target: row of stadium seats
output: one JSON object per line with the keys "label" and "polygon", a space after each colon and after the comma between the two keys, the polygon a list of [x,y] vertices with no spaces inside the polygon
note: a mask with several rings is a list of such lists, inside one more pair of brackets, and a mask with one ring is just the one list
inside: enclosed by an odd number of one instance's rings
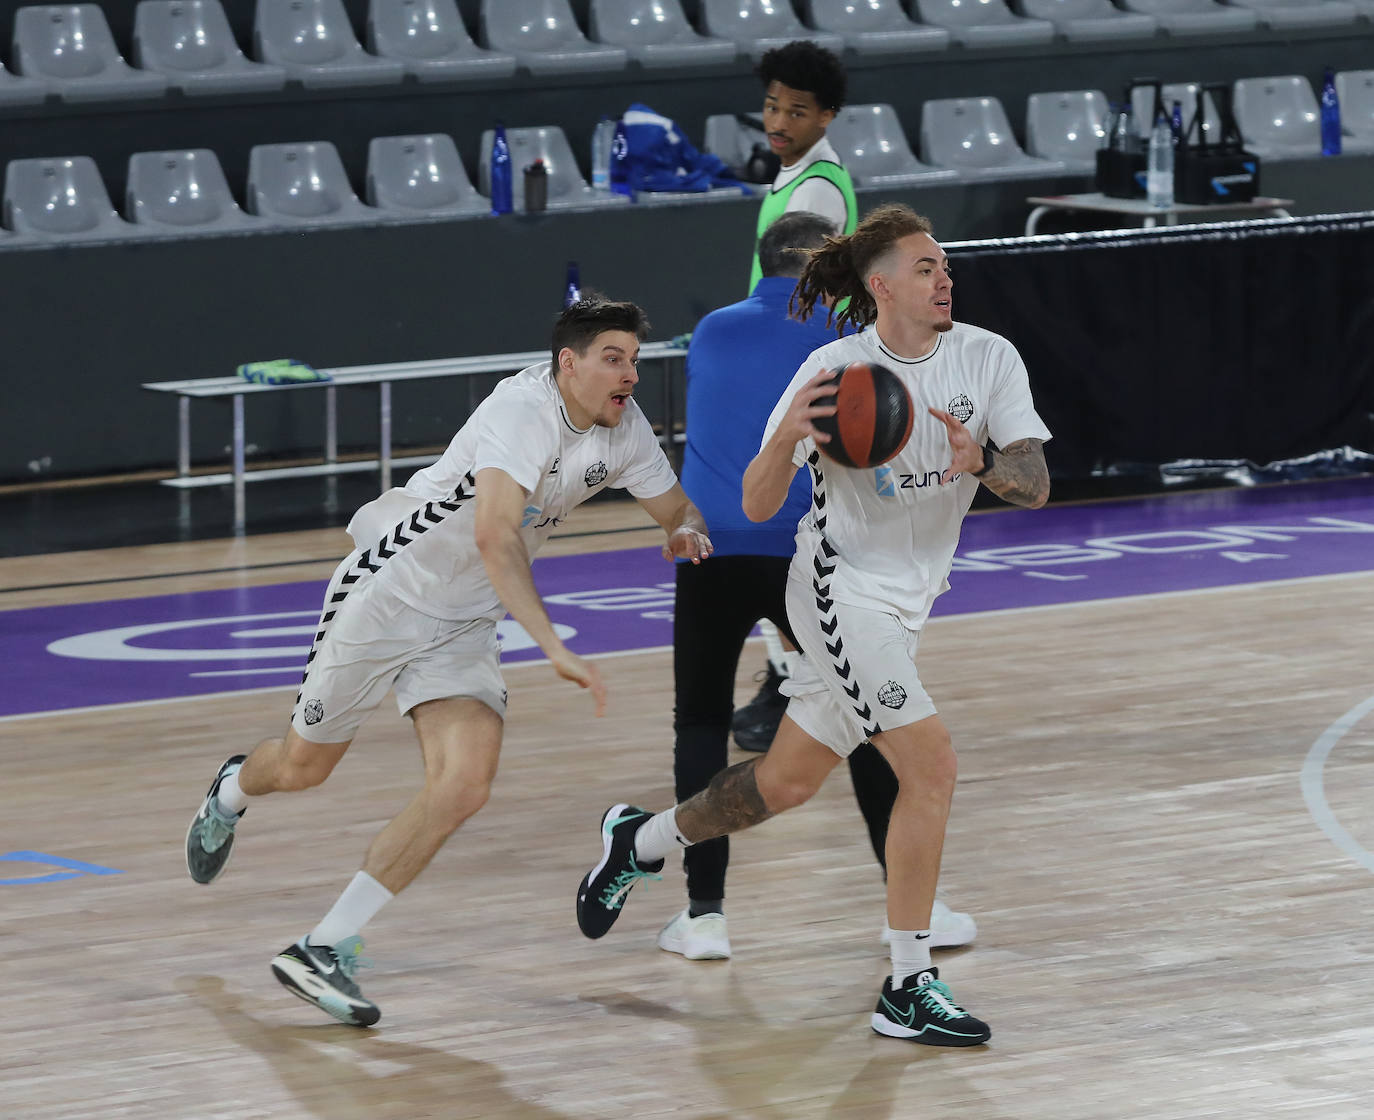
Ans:
{"label": "row of stadium seats", "polygon": [[251,60],[240,49],[219,0],[142,0],[136,7],[131,67],[121,55],[102,10],[93,4],[22,7],[15,12],[10,71],[0,68],[0,104],[36,104],[51,95],[70,101],[156,97],[174,88],[190,95],[281,90],[289,80],[313,88],[395,84],[408,77],[421,81],[501,80],[522,68],[536,74],[614,71],[633,61],[649,67],[728,63],[798,38],[810,39],[836,50],[891,54],[943,49],[951,43],[974,46],[1043,45],[1057,36],[1071,40],[1128,39],[1156,35],[1243,33],[1260,25],[1276,28],[1336,26],[1374,18],[1374,0],[1119,0],[1010,0],[906,0],[799,0],[799,12],[785,0],[700,0],[700,31],[688,22],[678,0],[590,0],[587,34],[577,23],[567,0],[483,0],[477,45],[452,0],[369,0],[364,50],[340,0],[257,0]]}
{"label": "row of stadium seats", "polygon": [[[137,153],[129,160],[123,217],[116,213],[95,163],[87,157],[12,160],[6,167],[2,244],[164,235],[425,218],[463,218],[489,215],[491,132],[482,135],[477,187],[471,182],[452,137],[442,134],[374,138],[369,144],[364,204],[355,194],[336,148],[328,142],[261,145],[250,150],[245,212],[238,206],[215,154],[207,149]],[[1018,143],[1000,103],[994,97],[927,101],[922,109],[921,150],[928,163],[919,162],[891,105],[848,105],[827,132],[860,188],[884,188],[997,178],[1089,174],[1103,137],[1107,102],[1100,90],[1032,94],[1026,109],[1027,152]],[[1320,155],[1320,130],[1312,90],[1302,77],[1237,81],[1234,101],[1248,146],[1266,157]],[[539,127],[508,130],[512,164],[519,169],[541,158],[548,171],[548,205],[551,209],[626,206],[628,197],[590,188],[561,128]],[[1347,152],[1374,153],[1374,70],[1341,73],[1336,78],[1346,112]],[[708,117],[705,146],[728,163],[746,159],[755,137],[736,114]],[[1196,83],[1164,86],[1165,99],[1182,101],[1189,118],[1199,92]],[[522,175],[513,180],[516,209],[524,207]],[[1149,105],[1142,101],[1137,116],[1147,118]],[[654,203],[655,195],[640,195],[640,202]]]}

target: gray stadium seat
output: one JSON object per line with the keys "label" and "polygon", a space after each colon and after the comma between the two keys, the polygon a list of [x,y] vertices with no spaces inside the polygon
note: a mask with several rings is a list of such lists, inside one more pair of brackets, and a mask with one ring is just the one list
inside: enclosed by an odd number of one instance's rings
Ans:
{"label": "gray stadium seat", "polygon": [[217,157],[208,149],[137,153],[130,157],[126,185],[126,214],[131,222],[150,231],[174,233],[251,228],[261,226],[260,222],[244,214],[232,196]]}
{"label": "gray stadium seat", "polygon": [[857,186],[869,187],[914,185],[957,178],[955,171],[932,167],[918,161],[912,152],[895,110],[888,104],[849,105],[841,109],[827,131],[827,136]]}
{"label": "gray stadium seat", "polygon": [[686,19],[679,0],[591,0],[589,25],[591,40],[625,49],[630,59],[646,67],[722,64],[732,62],[739,52],[734,42],[699,35]]}
{"label": "gray stadium seat", "polygon": [[618,70],[627,66],[628,54],[623,48],[591,44],[577,25],[567,0],[483,0],[481,10],[481,40],[485,46],[514,55],[521,66],[536,74],[544,74]]}
{"label": "gray stadium seat", "polygon": [[[524,207],[523,170],[537,159],[543,160],[548,172],[548,209],[584,207],[612,207],[630,203],[628,196],[593,190],[582,176],[562,128],[549,126],[507,129],[507,138],[511,158],[514,210],[521,211]],[[486,129],[481,138],[478,187],[484,197],[490,198],[490,156],[494,133]]]}
{"label": "gray stadium seat", "polygon": [[453,0],[371,0],[368,11],[367,28],[367,46],[373,54],[402,62],[407,72],[421,81],[441,81],[511,77],[517,66],[515,56],[478,47],[472,40]]}
{"label": "gray stadium seat", "polygon": [[168,83],[164,76],[132,69],[120,55],[102,10],[93,4],[22,7],[15,12],[11,61],[19,75],[41,79],[66,102],[159,97],[165,93]]}
{"label": "gray stadium seat", "polygon": [[1236,6],[1256,12],[1262,26],[1278,30],[1338,26],[1356,22],[1357,14],[1354,5],[1344,0],[1228,0]]}
{"label": "gray stadium seat", "polygon": [[309,88],[329,88],[400,83],[405,73],[405,67],[396,60],[378,58],[366,53],[359,43],[341,0],[257,0],[253,33],[256,55],[260,60],[283,67],[289,77]]}
{"label": "gray stadium seat", "polygon": [[286,85],[286,73],[282,68],[248,60],[239,48],[219,0],[142,0],[136,8],[132,56],[139,67],[165,76],[171,86],[189,95],[280,90]]}
{"label": "gray stadium seat", "polygon": [[866,0],[862,4],[849,0],[802,0],[802,11],[809,24],[816,29],[841,35],[846,46],[862,54],[880,54],[945,49],[951,39],[947,29],[915,24],[907,17],[898,0]]}
{"label": "gray stadium seat", "polygon": [[94,161],[87,156],[11,160],[6,167],[4,193],[4,226],[19,235],[37,240],[68,241],[127,237],[138,233],[116,213]]}
{"label": "gray stadium seat", "polygon": [[1343,134],[1342,150],[1360,154],[1374,153],[1374,70],[1338,72],[1335,77],[1337,95],[1340,103]]}
{"label": "gray stadium seat", "polygon": [[713,114],[706,118],[704,133],[703,150],[717,156],[727,165],[733,167],[742,167],[750,157],[754,144],[767,141],[760,117],[750,117],[758,123],[752,128],[746,128],[734,114]]}
{"label": "gray stadium seat", "polygon": [[700,0],[701,28],[705,33],[735,42],[743,52],[756,59],[769,50],[795,40],[807,40],[839,53],[844,49],[844,41],[839,35],[809,30],[802,25],[787,0]]}
{"label": "gray stadium seat", "polygon": [[[1161,95],[1166,111],[1170,110],[1173,101],[1179,100],[1184,130],[1191,126],[1201,88],[1198,83],[1174,83],[1161,86]],[[1153,111],[1153,90],[1148,87],[1138,87],[1132,93],[1132,113],[1140,135],[1147,136],[1152,124],[1151,115]],[[1216,106],[1209,96],[1204,103],[1203,134],[1211,143],[1220,139],[1220,121]]]}
{"label": "gray stadium seat", "polygon": [[925,23],[947,29],[954,41],[965,46],[978,47],[1043,44],[1053,40],[1055,33],[1054,25],[1047,20],[1030,19],[1013,14],[1003,0],[913,0],[912,15]]}
{"label": "gray stadium seat", "polygon": [[1105,140],[1105,120],[1108,110],[1108,101],[1104,93],[1098,90],[1079,90],[1030,94],[1028,98],[1026,124],[1027,152],[1032,155],[1060,161],[1071,171],[1092,172],[1096,167],[1096,153]]}
{"label": "gray stadium seat", "polygon": [[381,211],[381,216],[475,216],[490,213],[490,205],[474,188],[466,173],[453,140],[448,134],[375,137],[369,144],[366,183],[367,203]]}
{"label": "gray stadium seat", "polygon": [[0,65],[0,105],[31,105],[43,102],[48,94],[48,84],[42,79],[15,75]]}
{"label": "gray stadium seat", "polygon": [[1071,41],[1101,41],[1152,37],[1159,28],[1152,17],[1138,13],[1127,13],[1113,6],[1110,0],[1013,0],[1018,11],[1029,17],[1050,20],[1060,35]]}
{"label": "gray stadium seat", "polygon": [[333,144],[325,141],[253,146],[250,152],[247,192],[248,212],[282,224],[326,224],[375,220],[376,216],[358,200],[348,180],[338,153]]}
{"label": "gray stadium seat", "polygon": [[1067,170],[1061,162],[1026,155],[1017,143],[1001,103],[994,97],[928,100],[922,105],[921,150],[926,159],[937,166],[951,168],[970,178],[1043,176],[1063,173]]}
{"label": "gray stadium seat", "polygon": [[1212,0],[1120,0],[1126,10],[1151,15],[1163,31],[1172,35],[1242,32],[1252,30],[1258,25],[1258,16],[1252,11],[1242,8],[1225,6]]}
{"label": "gray stadium seat", "polygon": [[1318,156],[1322,153],[1318,105],[1308,80],[1302,76],[1280,76],[1236,80],[1233,89],[1234,113],[1247,149],[1268,159]]}

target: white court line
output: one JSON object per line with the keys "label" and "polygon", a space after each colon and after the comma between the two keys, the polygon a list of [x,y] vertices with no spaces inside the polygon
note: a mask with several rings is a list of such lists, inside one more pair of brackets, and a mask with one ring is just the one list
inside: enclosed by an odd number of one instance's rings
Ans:
{"label": "white court line", "polygon": [[1368,870],[1374,871],[1374,855],[1353,838],[1338,822],[1326,799],[1324,787],[1324,766],[1331,752],[1350,730],[1374,709],[1374,694],[1351,709],[1329,726],[1310,748],[1301,770],[1301,787],[1309,812],[1319,827],[1336,846]]}
{"label": "white court line", "polygon": [[[947,624],[963,619],[1001,616],[1075,608],[1085,608],[1129,602],[1141,602],[1245,590],[1255,588],[1271,588],[1369,577],[1374,574],[1374,569],[1314,576],[1229,584],[1221,586],[1114,596],[1065,602],[962,612],[929,619],[927,624]],[[214,698],[258,694],[298,688],[297,682],[292,684],[161,698],[0,716],[0,723],[53,716],[109,711]],[[582,655],[590,661],[668,651],[671,644]],[[547,659],[534,659],[502,664],[502,671],[529,666],[548,665]],[[762,641],[760,637],[748,641]]]}

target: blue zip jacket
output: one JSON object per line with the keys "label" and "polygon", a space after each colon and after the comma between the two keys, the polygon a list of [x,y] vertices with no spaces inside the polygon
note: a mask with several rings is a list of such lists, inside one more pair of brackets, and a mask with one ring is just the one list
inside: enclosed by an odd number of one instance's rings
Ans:
{"label": "blue zip jacket", "polygon": [[759,448],[767,420],[795,373],[812,351],[837,337],[835,328],[826,326],[823,306],[804,324],[788,318],[787,306],[797,280],[789,277],[763,277],[748,299],[713,311],[701,320],[692,335],[686,362],[686,444],[681,475],[684,490],[704,516],[716,555],[793,555],[796,524],[809,508],[812,494],[808,472],[798,471],[781,511],[765,523],[750,522],[741,508],[743,474]]}

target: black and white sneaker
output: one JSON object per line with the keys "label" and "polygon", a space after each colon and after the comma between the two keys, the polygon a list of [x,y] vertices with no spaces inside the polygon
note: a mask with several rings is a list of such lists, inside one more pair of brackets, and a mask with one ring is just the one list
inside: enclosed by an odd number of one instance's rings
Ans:
{"label": "black and white sneaker", "polygon": [[894,989],[890,975],[886,980],[871,1022],[873,1030],[880,1034],[928,1045],[951,1046],[973,1046],[985,1043],[990,1039],[990,1028],[953,1002],[949,988],[938,979],[938,970],[933,967],[908,976],[900,988]]}
{"label": "black and white sneaker", "polygon": [[788,698],[780,693],[780,684],[787,678],[775,672],[771,665],[763,673],[763,679],[759,690],[750,702],[733,713],[731,726],[736,745],[743,750],[758,752],[766,752],[773,741],[788,704]]}
{"label": "black and white sneaker", "polygon": [[198,883],[209,884],[222,873],[231,855],[234,839],[234,829],[246,810],[235,814],[224,812],[216,798],[221,782],[228,776],[238,770],[246,759],[246,755],[237,755],[230,758],[221,766],[191,824],[186,835],[186,862],[191,878]]}
{"label": "black and white sneaker", "polygon": [[607,810],[602,821],[603,858],[584,878],[579,886],[576,904],[578,925],[585,936],[594,939],[604,936],[617,919],[629,892],[638,880],[643,878],[658,879],[664,864],[664,859],[640,865],[634,851],[634,837],[640,826],[653,815],[642,809],[621,802]]}
{"label": "black and white sneaker", "polygon": [[294,994],[320,1008],[342,1023],[363,1027],[372,1026],[380,1019],[380,1010],[363,996],[353,977],[359,967],[370,963],[358,955],[363,945],[361,937],[352,936],[331,947],[309,944],[305,938],[282,951],[271,963],[272,972],[280,983]]}

